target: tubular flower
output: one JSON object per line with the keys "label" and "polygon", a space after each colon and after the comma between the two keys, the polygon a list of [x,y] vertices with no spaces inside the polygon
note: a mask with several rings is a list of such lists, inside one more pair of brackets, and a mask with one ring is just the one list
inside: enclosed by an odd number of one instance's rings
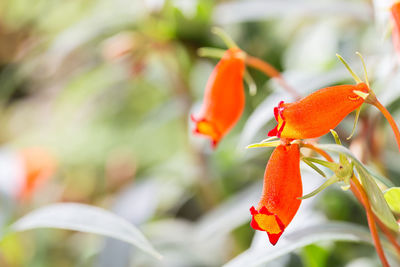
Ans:
{"label": "tubular flower", "polygon": [[353,92],[360,91],[364,93],[369,93],[369,87],[364,83],[361,82],[356,85],[342,85],[329,87],[321,89],[296,102],[290,103],[284,103],[282,100],[274,110],[274,115],[278,125],[268,133],[268,136],[276,136],[280,138],[299,139],[315,138],[324,135],[337,126],[349,113],[363,105],[364,99]]}
{"label": "tubular flower", "polygon": [[204,99],[200,113],[196,116],[191,115],[191,119],[197,124],[193,132],[208,136],[211,140],[214,148],[225,134],[226,135],[239,119],[243,111],[245,102],[245,97],[242,78],[243,79],[245,68],[245,54],[238,48],[229,48],[225,53],[213,71],[207,83],[205,91]]}
{"label": "tubular flower", "polygon": [[397,2],[393,4],[391,8],[391,15],[393,23],[392,39],[394,47],[398,55],[400,55],[400,2]]}
{"label": "tubular flower", "polygon": [[270,158],[265,170],[262,196],[257,208],[251,207],[250,211],[252,216],[251,227],[257,230],[266,231],[268,235],[271,244],[275,245],[285,229],[295,215],[301,203],[300,197],[302,196],[302,185],[300,171],[300,153],[298,144],[280,145],[275,149]]}

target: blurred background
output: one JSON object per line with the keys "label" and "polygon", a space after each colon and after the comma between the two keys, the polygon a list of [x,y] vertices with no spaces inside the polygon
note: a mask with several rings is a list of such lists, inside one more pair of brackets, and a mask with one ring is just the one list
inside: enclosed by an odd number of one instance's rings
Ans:
{"label": "blurred background", "polygon": [[[63,202],[80,202],[104,208],[128,220],[140,229],[165,259],[158,261],[122,242],[84,233],[61,230],[42,229],[7,235],[0,243],[0,266],[98,266],[102,267],[151,266],[254,266],[381,266],[370,241],[364,211],[349,192],[345,192],[335,185],[316,197],[303,201],[301,209],[275,248],[270,245],[265,233],[255,233],[249,225],[250,217],[249,208],[257,203],[261,193],[264,169],[272,149],[245,150],[246,145],[261,141],[273,126],[273,107],[281,100],[288,102],[294,100],[279,85],[256,70],[248,69],[258,85],[258,95],[250,96],[246,90],[246,108],[241,120],[213,152],[207,139],[192,135],[189,115],[199,108],[207,79],[218,60],[198,57],[197,49],[201,47],[225,48],[223,42],[209,31],[213,25],[226,30],[243,50],[268,62],[282,72],[286,80],[302,95],[326,86],[355,82],[334,55],[340,53],[359,75],[363,75],[360,60],[354,53],[358,50],[364,55],[372,85],[379,98],[399,121],[400,98],[398,60],[391,43],[389,9],[393,1],[343,0],[280,0],[250,1],[174,0],[1,0],[0,6],[0,184],[2,195],[0,220],[3,228],[30,211],[50,203]],[[346,145],[369,166],[399,185],[400,168],[394,138],[387,124],[374,108],[364,106],[356,134],[350,142],[345,139],[351,132],[354,115],[350,116],[336,129]],[[301,166],[305,193],[321,185],[323,180],[306,166]],[[320,143],[334,143],[328,135]]]}

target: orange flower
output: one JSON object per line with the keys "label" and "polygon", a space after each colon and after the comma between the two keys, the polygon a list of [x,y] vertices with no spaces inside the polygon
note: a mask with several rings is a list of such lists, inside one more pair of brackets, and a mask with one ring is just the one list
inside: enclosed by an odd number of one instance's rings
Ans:
{"label": "orange flower", "polygon": [[212,142],[214,148],[225,134],[226,135],[239,119],[243,111],[245,102],[245,96],[242,81],[245,69],[245,61],[244,63],[245,54],[238,48],[230,48],[226,52],[213,71],[208,81],[206,86],[203,104],[200,112],[198,116],[191,116],[191,119],[197,124],[194,132],[208,136]]}
{"label": "orange flower", "polygon": [[25,172],[25,183],[20,193],[20,198],[23,199],[29,198],[37,188],[39,186],[46,182],[54,173],[56,169],[56,163],[55,159],[46,149],[38,147],[29,147],[31,148],[26,148],[20,151],[20,155],[23,161]]}
{"label": "orange flower", "polygon": [[364,101],[364,99],[352,91],[360,91],[365,93],[369,93],[369,88],[366,84],[361,82],[356,85],[342,85],[329,87],[321,89],[298,101],[291,103],[284,103],[282,100],[274,110],[274,114],[278,125],[268,133],[268,136],[276,136],[280,138],[299,139],[315,138],[324,135],[337,126],[348,114],[362,105]]}
{"label": "orange flower", "polygon": [[267,165],[264,176],[264,182],[262,196],[257,208],[251,207],[250,211],[252,215],[251,227],[257,230],[266,231],[268,235],[271,244],[275,245],[285,229],[291,221],[300,206],[301,202],[298,198],[302,196],[302,185],[300,171],[300,153],[298,144],[290,145],[279,145],[272,154]]}
{"label": "orange flower", "polygon": [[400,2],[397,2],[392,5],[391,10],[393,24],[392,37],[393,44],[396,51],[400,56]]}

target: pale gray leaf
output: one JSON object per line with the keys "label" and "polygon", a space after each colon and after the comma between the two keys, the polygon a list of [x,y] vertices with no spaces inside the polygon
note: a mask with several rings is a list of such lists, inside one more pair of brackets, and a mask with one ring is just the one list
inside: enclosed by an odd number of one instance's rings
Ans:
{"label": "pale gray leaf", "polygon": [[72,230],[102,235],[124,241],[133,245],[155,257],[161,259],[162,257],[152,246],[140,231],[134,226],[124,219],[106,210],[96,207],[88,205],[76,203],[60,203],[58,204],[52,204],[35,210],[21,218],[11,226],[11,230],[18,231],[22,231],[39,228],[52,228]]}
{"label": "pale gray leaf", "polygon": [[347,16],[360,21],[367,21],[371,20],[372,14],[372,9],[368,4],[360,2],[338,1],[320,1],[314,0],[310,1],[282,0],[254,0],[252,1],[236,1],[224,3],[217,6],[213,15],[213,19],[216,24],[225,24],[229,25],[235,23],[240,23],[250,21],[256,21],[282,17],[283,16],[311,16],[316,17],[325,16],[338,16],[343,17]]}
{"label": "pale gray leaf", "polygon": [[[343,241],[368,243],[372,244],[371,236],[367,228],[362,226],[349,223],[339,222],[332,222],[316,225],[312,225],[301,229],[286,236],[287,242],[285,246],[277,246],[268,249],[268,254],[266,250],[260,249],[248,250],[224,265],[224,267],[239,267],[243,266],[250,267],[264,265],[273,260],[297,249],[316,242],[325,241]],[[389,247],[389,245],[386,241],[382,243],[385,247]]]}

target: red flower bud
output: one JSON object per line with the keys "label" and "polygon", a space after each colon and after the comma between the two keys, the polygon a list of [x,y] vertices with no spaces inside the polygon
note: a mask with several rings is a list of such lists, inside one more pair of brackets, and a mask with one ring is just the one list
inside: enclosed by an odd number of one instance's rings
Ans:
{"label": "red flower bud", "polygon": [[239,119],[243,111],[245,102],[245,96],[242,81],[245,69],[245,62],[244,64],[245,55],[239,48],[231,48],[224,53],[225,54],[214,69],[208,81],[206,86],[203,104],[200,112],[198,116],[191,116],[191,119],[197,124],[194,132],[208,136],[212,142],[214,148],[225,134],[226,135]]}
{"label": "red flower bud", "polygon": [[257,208],[251,207],[250,211],[252,215],[251,225],[255,230],[266,231],[268,235],[271,244],[275,245],[285,229],[295,215],[301,203],[300,197],[302,196],[302,184],[300,172],[300,153],[298,144],[280,145],[275,149],[270,158],[265,170],[262,196]]}
{"label": "red flower bud", "polygon": [[342,85],[329,87],[321,89],[296,102],[290,103],[285,103],[281,101],[278,106],[274,108],[274,114],[278,125],[268,133],[268,136],[276,136],[281,138],[296,139],[316,138],[325,134],[336,127],[348,114],[362,105],[365,99],[354,93],[354,90],[369,93],[369,87],[364,83],[359,83],[356,85]]}

